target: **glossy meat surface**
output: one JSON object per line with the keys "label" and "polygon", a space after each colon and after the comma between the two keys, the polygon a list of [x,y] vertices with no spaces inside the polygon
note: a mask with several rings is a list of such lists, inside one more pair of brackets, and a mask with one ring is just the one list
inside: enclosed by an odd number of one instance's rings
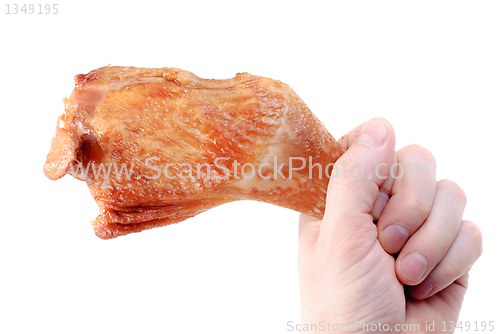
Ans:
{"label": "glossy meat surface", "polygon": [[239,72],[234,78],[225,80],[202,79],[189,72],[173,68],[150,69],[127,67],[104,67],[75,77],[76,87],[69,99],[65,99],[65,113],[59,118],[54,139],[44,167],[44,174],[50,179],[55,180],[69,174],[85,180],[100,209],[100,214],[93,224],[97,236],[106,239],[182,221],[216,206],[233,201],[250,199],[270,203],[318,217],[323,216],[328,179],[324,172],[330,172],[333,164],[344,152],[342,148],[290,87],[278,81]]}

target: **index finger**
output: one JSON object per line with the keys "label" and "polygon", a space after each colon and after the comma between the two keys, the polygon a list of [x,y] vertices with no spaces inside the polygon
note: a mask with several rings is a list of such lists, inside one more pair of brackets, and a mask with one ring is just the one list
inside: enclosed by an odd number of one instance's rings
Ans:
{"label": "index finger", "polygon": [[383,248],[389,253],[394,254],[400,251],[406,242],[420,227],[424,222],[431,211],[436,191],[436,163],[432,154],[427,150],[417,145],[410,145],[400,149],[397,153],[398,171],[400,174],[394,182],[391,191],[391,196],[380,217],[377,226],[379,233],[379,240]]}

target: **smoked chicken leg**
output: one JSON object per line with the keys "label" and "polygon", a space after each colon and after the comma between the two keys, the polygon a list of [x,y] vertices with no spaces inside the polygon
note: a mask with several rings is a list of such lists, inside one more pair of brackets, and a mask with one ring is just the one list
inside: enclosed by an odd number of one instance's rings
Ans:
{"label": "smoked chicken leg", "polygon": [[98,237],[108,239],[131,233],[179,222],[219,205],[238,200],[255,200],[273,204],[318,217],[323,216],[329,175],[335,162],[345,151],[290,87],[278,81],[245,73],[238,73],[234,78],[225,80],[202,79],[189,72],[173,68],[152,69],[108,66],[75,77],[75,88],[69,99],[65,99],[65,112],[58,120],[56,131],[44,168],[45,175],[53,181],[69,174],[85,181],[100,209],[100,214],[92,224]]}

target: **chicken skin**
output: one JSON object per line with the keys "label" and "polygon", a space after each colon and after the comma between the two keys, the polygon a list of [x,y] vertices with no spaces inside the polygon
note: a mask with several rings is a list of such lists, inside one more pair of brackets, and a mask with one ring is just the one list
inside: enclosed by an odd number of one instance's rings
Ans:
{"label": "chicken skin", "polygon": [[334,163],[345,151],[328,132],[324,126],[290,87],[279,81],[239,72],[234,78],[225,80],[202,79],[189,72],[174,68],[155,69],[107,66],[75,77],[75,88],[69,99],[65,99],[65,112],[58,120],[56,131],[44,168],[45,175],[53,181],[69,174],[85,181],[100,209],[100,214],[92,224],[98,237],[108,239],[131,233],[179,222],[219,205],[238,200],[255,200],[273,204],[320,218],[324,212],[327,186]]}

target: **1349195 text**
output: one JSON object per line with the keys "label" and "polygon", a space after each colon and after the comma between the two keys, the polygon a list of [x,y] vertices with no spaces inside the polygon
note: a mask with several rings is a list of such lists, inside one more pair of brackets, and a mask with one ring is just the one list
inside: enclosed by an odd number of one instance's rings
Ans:
{"label": "1349195 text", "polygon": [[27,15],[38,15],[45,14],[43,15],[54,14],[58,14],[59,10],[58,8],[58,4],[6,4],[6,8],[5,14],[10,14],[14,15],[18,14]]}

